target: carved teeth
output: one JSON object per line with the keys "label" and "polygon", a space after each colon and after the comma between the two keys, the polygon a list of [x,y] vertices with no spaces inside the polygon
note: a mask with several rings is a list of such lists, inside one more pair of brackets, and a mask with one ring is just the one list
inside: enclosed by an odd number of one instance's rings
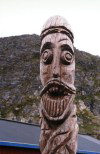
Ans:
{"label": "carved teeth", "polygon": [[51,89],[50,87],[49,92],[52,92],[52,88]]}
{"label": "carved teeth", "polygon": [[47,91],[50,93],[57,93],[57,92],[61,93],[65,90],[61,88],[56,86],[57,87],[52,87]]}
{"label": "carved teeth", "polygon": [[59,102],[55,101],[55,109],[56,113],[55,111],[55,116],[57,116],[57,111],[58,103]]}
{"label": "carved teeth", "polygon": [[52,109],[51,116],[55,116],[54,104],[54,101],[52,101]]}
{"label": "carved teeth", "polygon": [[[55,99],[57,98],[52,99],[52,98],[47,95],[49,94],[46,94],[42,96],[42,101],[45,109],[49,116],[54,117],[58,117],[63,114],[63,113],[67,106],[69,102],[70,96],[66,95],[63,97],[59,98]],[[52,87],[48,90],[53,91],[57,91],[58,89],[58,87]],[[67,91],[66,92],[67,94]]]}
{"label": "carved teeth", "polygon": [[54,110],[54,104],[52,99],[51,102],[51,110],[50,115],[53,116]]}
{"label": "carved teeth", "polygon": [[67,95],[68,94],[65,90],[64,93],[64,95]]}
{"label": "carved teeth", "polygon": [[60,87],[59,92],[61,93],[63,91]]}
{"label": "carved teeth", "polygon": [[61,104],[60,115],[64,110],[64,105],[62,104],[64,104],[63,100],[61,100]]}
{"label": "carved teeth", "polygon": [[55,111],[54,110],[54,101],[52,99],[52,105],[51,103],[52,106],[52,110],[51,115],[52,117]]}
{"label": "carved teeth", "polygon": [[51,105],[51,101],[49,99],[49,112],[48,110],[49,114],[50,116],[51,114],[51,109],[52,111]]}
{"label": "carved teeth", "polygon": [[47,111],[49,112],[51,104],[49,100],[49,99],[48,97],[46,104],[47,102]]}
{"label": "carved teeth", "polygon": [[55,92],[59,91],[58,90],[57,86],[56,88],[55,86]]}
{"label": "carved teeth", "polygon": [[47,111],[47,96],[45,99],[45,108]]}
{"label": "carved teeth", "polygon": [[62,100],[58,99],[57,110],[57,115],[58,117],[61,112],[61,101]]}
{"label": "carved teeth", "polygon": [[53,103],[54,111],[53,116],[56,116],[56,110],[57,110],[56,106],[57,102],[55,100]]}
{"label": "carved teeth", "polygon": [[49,94],[49,91],[47,91],[47,94]]}
{"label": "carved teeth", "polygon": [[50,93],[55,92],[59,91],[58,90],[58,87],[51,87],[49,90]]}

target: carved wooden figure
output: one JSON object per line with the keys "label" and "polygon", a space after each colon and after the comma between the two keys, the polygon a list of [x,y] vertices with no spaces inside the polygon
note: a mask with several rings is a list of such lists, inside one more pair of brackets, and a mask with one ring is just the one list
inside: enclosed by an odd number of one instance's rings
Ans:
{"label": "carved wooden figure", "polygon": [[40,119],[41,124],[40,145],[41,153],[44,154],[75,154],[77,149],[77,139],[78,129],[76,111],[76,107],[74,103],[73,103],[76,91],[74,84],[75,74],[75,57],[73,43],[73,34],[69,25],[65,19],[59,16],[54,16],[49,19],[44,26],[42,31],[41,34],[41,43],[40,64],[40,76],[43,87],[41,94]]}

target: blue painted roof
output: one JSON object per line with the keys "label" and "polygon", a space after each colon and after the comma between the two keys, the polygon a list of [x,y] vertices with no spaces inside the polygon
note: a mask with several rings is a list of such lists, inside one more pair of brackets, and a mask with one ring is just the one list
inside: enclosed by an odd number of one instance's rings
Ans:
{"label": "blue painted roof", "polygon": [[[2,141],[1,143],[0,141],[0,146],[4,146],[15,147],[23,148],[34,149],[38,150],[41,148],[37,145],[31,144],[22,143],[10,142]],[[82,151],[84,150],[79,150],[78,149],[77,154],[100,154],[99,152],[95,152],[91,151],[93,152],[89,151],[84,151],[86,150]]]}
{"label": "blue painted roof", "polygon": [[39,145],[39,139],[40,129],[39,125],[31,124],[29,124],[18,122],[6,120],[1,119],[0,122],[0,141],[14,142],[21,143],[32,144]]}
{"label": "blue painted roof", "polygon": [[19,143],[15,142],[12,142],[8,141],[10,142],[5,141],[1,141],[0,144],[0,146],[4,146],[15,147],[25,148],[34,149],[40,149],[40,146],[38,145],[25,143],[21,143],[17,142]]}

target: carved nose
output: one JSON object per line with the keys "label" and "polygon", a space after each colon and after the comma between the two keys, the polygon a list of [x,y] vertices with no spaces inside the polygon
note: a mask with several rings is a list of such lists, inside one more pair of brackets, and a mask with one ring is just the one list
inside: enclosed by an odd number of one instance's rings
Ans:
{"label": "carved nose", "polygon": [[60,68],[59,68],[55,66],[53,70],[53,77],[56,78],[60,77]]}
{"label": "carved nose", "polygon": [[53,76],[54,78],[58,78],[59,76],[58,72],[56,75],[54,72]]}

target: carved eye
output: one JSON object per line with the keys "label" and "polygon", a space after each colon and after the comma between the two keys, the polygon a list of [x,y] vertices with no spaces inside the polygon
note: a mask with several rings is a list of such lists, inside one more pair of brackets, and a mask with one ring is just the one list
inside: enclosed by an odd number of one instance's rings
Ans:
{"label": "carved eye", "polygon": [[48,50],[45,50],[42,54],[42,61],[46,64],[50,64],[52,62],[53,56],[52,51]]}
{"label": "carved eye", "polygon": [[73,60],[73,55],[68,51],[63,51],[61,57],[62,63],[66,65],[69,65]]}

